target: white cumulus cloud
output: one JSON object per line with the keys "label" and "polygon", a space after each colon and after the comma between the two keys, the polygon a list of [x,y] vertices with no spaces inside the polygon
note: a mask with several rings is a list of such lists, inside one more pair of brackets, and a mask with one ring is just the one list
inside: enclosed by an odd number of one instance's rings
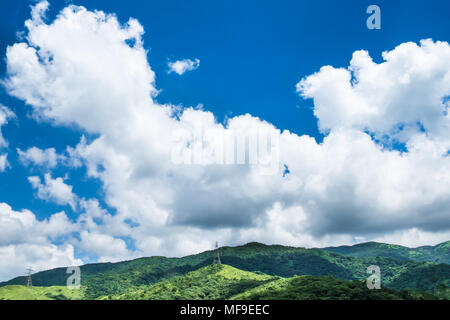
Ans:
{"label": "white cumulus cloud", "polygon": [[446,42],[428,40],[421,40],[420,45],[412,42],[404,43],[392,50],[383,53],[384,62],[378,64],[373,61],[368,52],[363,50],[354,52],[348,68],[336,68],[329,66],[322,67],[320,71],[303,79],[297,86],[297,90],[305,97],[314,99],[314,113],[319,120],[319,125],[322,131],[343,127],[370,131],[380,136],[388,135],[405,143],[422,131],[426,131],[427,135],[434,140],[438,139],[443,146],[449,147],[449,136],[450,130],[448,113],[450,90],[450,45]]}
{"label": "white cumulus cloud", "polygon": [[189,59],[185,59],[181,60],[178,60],[173,62],[169,62],[168,65],[169,69],[168,73],[176,72],[179,75],[183,75],[185,72],[190,71],[196,70],[200,65],[200,60],[198,59],[193,60]]}
{"label": "white cumulus cloud", "polygon": [[42,221],[38,221],[33,213],[27,210],[15,211],[8,205],[4,203],[0,203],[0,224],[2,228],[0,235],[0,281],[8,280],[15,276],[23,275],[24,271],[27,267],[32,267],[34,271],[39,271],[57,267],[62,267],[70,265],[81,265],[82,261],[74,257],[74,247],[69,244],[59,245],[52,244],[52,240],[60,236],[63,236],[75,230],[74,226],[68,219],[64,212],[57,213]]}
{"label": "white cumulus cloud", "polygon": [[37,197],[43,200],[53,202],[62,205],[69,205],[73,208],[75,208],[77,197],[72,191],[72,186],[66,184],[63,178],[59,177],[53,179],[49,173],[44,175],[44,180],[43,184],[38,176],[32,176],[28,177],[28,180],[31,184],[33,188],[37,190]]}
{"label": "white cumulus cloud", "polygon": [[61,158],[61,156],[57,154],[55,148],[41,149],[36,147],[32,147],[24,151],[17,149],[19,159],[23,164],[28,165],[32,164],[38,166],[43,166],[49,168],[53,168],[57,166],[58,162]]}

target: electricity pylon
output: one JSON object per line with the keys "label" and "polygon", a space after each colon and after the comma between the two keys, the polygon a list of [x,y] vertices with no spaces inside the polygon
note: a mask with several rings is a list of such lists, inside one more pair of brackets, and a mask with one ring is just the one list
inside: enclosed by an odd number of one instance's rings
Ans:
{"label": "electricity pylon", "polygon": [[215,250],[213,264],[219,264],[220,266],[221,262],[219,248],[218,243],[217,241],[215,244]]}
{"label": "electricity pylon", "polygon": [[32,287],[32,273],[33,271],[31,267],[28,267],[27,270],[27,287]]}

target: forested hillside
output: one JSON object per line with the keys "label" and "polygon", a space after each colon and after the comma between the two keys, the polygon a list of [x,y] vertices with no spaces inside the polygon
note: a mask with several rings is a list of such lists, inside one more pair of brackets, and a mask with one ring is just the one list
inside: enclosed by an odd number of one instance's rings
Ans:
{"label": "forested hillside", "polygon": [[[269,246],[258,243],[250,243],[244,246],[219,248],[222,263],[233,267],[243,272],[247,271],[257,275],[262,274],[255,283],[267,276],[289,278],[296,276],[330,276],[335,279],[364,281],[368,276],[366,272],[368,266],[375,265],[380,266],[383,287],[414,292],[436,293],[438,287],[445,290],[450,286],[450,265],[425,261],[417,261],[395,257],[400,249],[396,246],[382,244],[375,246],[371,243],[347,247],[319,249],[310,249],[273,245]],[[92,299],[103,297],[131,297],[130,287],[137,294],[150,297],[164,282],[200,269],[211,264],[213,259],[214,251],[207,251],[202,253],[181,258],[151,257],[116,263],[89,264],[81,267],[82,283],[85,298]],[[65,286],[67,276],[65,267],[33,274],[33,284],[40,287],[57,286]],[[25,277],[19,277],[0,284],[0,286],[15,285],[22,285],[26,283]],[[435,252],[442,252],[443,257],[449,251],[448,242],[429,250]],[[372,253],[380,251],[373,248],[381,248],[385,254],[377,256]],[[363,253],[362,248],[372,248]],[[346,251],[340,253],[329,251]],[[154,287],[150,286],[159,283]]]}

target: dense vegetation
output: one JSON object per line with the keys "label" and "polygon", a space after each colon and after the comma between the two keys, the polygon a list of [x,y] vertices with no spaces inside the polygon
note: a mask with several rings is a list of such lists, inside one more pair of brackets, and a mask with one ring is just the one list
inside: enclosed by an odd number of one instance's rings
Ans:
{"label": "dense vegetation", "polygon": [[430,262],[450,264],[450,241],[445,242],[434,246],[425,246],[414,248],[408,248],[403,246],[373,242],[364,243],[351,246],[344,246],[324,248],[324,250],[354,257],[372,257],[379,256],[392,258],[400,260],[410,260],[422,262]]}
{"label": "dense vegetation", "polygon": [[[216,264],[207,266],[181,276],[177,276],[154,284],[135,287],[130,287],[121,294],[97,297],[100,299],[139,300],[177,300],[181,299],[198,300],[215,300],[219,299],[250,300],[275,299],[290,300],[315,300],[319,299],[348,300],[372,300],[376,299],[391,300],[400,300],[417,298],[422,299],[427,297],[422,294],[417,294],[413,297],[409,292],[383,288],[379,290],[369,290],[363,281],[347,281],[334,278],[330,276],[296,276],[289,278],[277,277],[240,270],[230,266]],[[64,287],[29,287],[13,285],[0,288],[0,299],[54,300],[77,299],[84,299],[85,290],[71,290]]]}
{"label": "dense vegetation", "polygon": [[295,276],[291,278],[284,278],[243,271],[227,265],[211,265],[184,275],[172,278],[153,285],[129,289],[123,294],[106,298],[113,299],[149,299],[153,300],[162,299],[168,300],[185,299],[203,300],[214,299],[237,299],[241,300],[264,299],[278,299],[289,300],[306,299],[310,300],[323,299],[350,299],[359,300],[376,299],[393,300],[414,299],[406,290],[402,292],[391,289],[371,290],[361,281],[348,281],[336,279],[330,276]]}
{"label": "dense vegetation", "polygon": [[[291,278],[283,278],[244,292],[233,297],[233,299],[242,300],[411,300],[415,298],[407,291],[397,291],[393,289],[383,288],[379,290],[369,290],[364,282],[360,281],[347,281],[334,278],[330,276],[295,276]],[[422,294],[419,298],[423,298]]]}
{"label": "dense vegetation", "polygon": [[[388,254],[390,250],[397,252],[399,246],[380,244],[375,247],[372,243],[350,247],[345,247],[321,249],[306,249],[274,245],[270,246],[257,243],[250,243],[244,246],[234,247],[224,247],[220,249],[222,262],[241,270],[277,277],[289,278],[295,276],[309,275],[314,276],[331,276],[336,279],[361,281],[367,279],[366,268],[371,265],[381,266],[382,286],[400,290],[437,292],[438,288],[444,288],[443,292],[450,287],[450,264],[435,264],[436,256],[432,257],[432,262],[415,261],[397,257],[397,253]],[[130,295],[130,288],[149,298],[156,289],[165,282],[212,264],[213,251],[208,251],[202,253],[181,258],[151,257],[116,263],[90,264],[81,267],[82,284],[85,289],[85,298],[94,299],[101,297],[116,297]],[[67,278],[66,269],[58,268],[33,275],[33,284],[39,286],[61,286],[65,284]],[[444,258],[450,250],[449,242],[431,248],[428,252],[441,252]],[[1,283],[0,286],[26,283],[25,277],[18,277],[7,282]],[[381,250],[386,254],[371,256]],[[364,254],[362,247],[370,248]],[[340,253],[330,252],[334,251],[346,251]],[[157,282],[159,286],[151,287]]]}
{"label": "dense vegetation", "polygon": [[166,300],[191,299],[205,299],[209,300],[222,299],[227,299],[246,290],[274,280],[279,278],[240,270],[226,265],[219,265],[215,264],[207,266],[184,275],[175,277],[149,286],[142,286],[129,289],[122,294],[105,298],[117,299],[138,300],[136,299],[155,300],[163,299]]}

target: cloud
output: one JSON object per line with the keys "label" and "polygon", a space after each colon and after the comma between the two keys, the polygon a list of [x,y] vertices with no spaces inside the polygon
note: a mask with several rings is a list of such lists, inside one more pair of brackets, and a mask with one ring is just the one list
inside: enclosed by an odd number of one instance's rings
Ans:
{"label": "cloud", "polygon": [[10,165],[7,159],[8,154],[3,154],[1,155],[0,156],[0,172],[4,172]]}
{"label": "cloud", "polygon": [[53,168],[56,167],[61,157],[57,154],[55,148],[50,148],[42,150],[36,147],[32,147],[25,151],[18,149],[17,150],[19,156],[19,160],[25,165],[29,165],[32,164],[37,166],[41,166],[49,168]]}
{"label": "cloud", "polygon": [[[1,127],[9,122],[8,121],[8,120],[15,117],[15,114],[8,108],[0,104],[0,150],[5,148],[8,147],[8,143],[4,138],[2,134]],[[4,172],[10,165],[7,159],[8,155],[8,153],[0,153],[0,172]]]}
{"label": "cloud", "polygon": [[4,138],[2,134],[1,127],[9,122],[8,121],[8,120],[15,117],[15,115],[11,110],[4,106],[0,104],[0,148],[3,148],[8,146],[8,144]]}
{"label": "cloud", "polygon": [[[75,258],[75,246],[79,253],[98,256],[98,261],[117,261],[126,257],[130,259],[138,257],[128,250],[125,242],[121,239],[112,237],[104,232],[113,227],[114,223],[111,216],[99,208],[98,201],[80,199],[81,214],[76,221],[71,221],[64,212],[53,213],[43,220],[38,220],[34,214],[28,210],[15,211],[7,203],[0,203],[0,224],[2,228],[0,235],[0,281],[8,280],[16,276],[23,275],[27,267],[31,266],[35,272],[52,268],[83,264],[83,260]],[[94,223],[94,219],[109,223],[103,226]],[[72,235],[79,234],[80,240]],[[55,242],[63,244],[56,245]]]}
{"label": "cloud", "polygon": [[64,179],[60,177],[53,179],[50,174],[46,173],[44,177],[44,183],[41,183],[41,179],[36,176],[31,176],[27,179],[31,184],[33,188],[37,190],[37,197],[43,200],[53,202],[62,205],[70,205],[74,209],[76,205],[76,201],[77,197],[72,191],[72,186],[68,185],[64,183]]}
{"label": "cloud", "polygon": [[[15,211],[8,205],[4,203],[0,203],[0,224],[2,227],[2,231],[0,235],[0,281],[7,280],[15,276],[22,275],[27,267],[31,266],[34,271],[44,270],[56,267],[62,267],[70,265],[81,265],[82,261],[74,257],[74,246],[67,244],[57,246],[51,242],[58,237],[66,235],[75,229],[70,222],[64,212],[56,213],[47,219],[42,221],[38,221],[33,213],[27,210]],[[17,270],[23,268],[23,272]]]}
{"label": "cloud", "polygon": [[[23,276],[27,272],[25,271],[29,266],[35,272],[61,267],[77,265],[82,265],[82,261],[74,257],[74,247],[70,245],[57,246],[52,244],[39,245],[35,244],[29,244],[25,245],[16,245],[0,246],[0,281],[6,281],[17,276]],[[18,270],[22,267],[24,271]]]}
{"label": "cloud", "polygon": [[[377,239],[416,229],[425,234],[449,232],[450,176],[448,99],[450,70],[449,43],[426,40],[418,44],[406,43],[384,53],[385,62],[375,64],[366,51],[355,52],[348,68],[323,67],[317,73],[303,78],[296,87],[300,96],[314,99],[314,113],[325,136],[321,144],[311,137],[279,129],[257,117],[246,115],[231,118],[219,124],[211,112],[194,108],[178,109],[170,105],[161,105],[156,100],[155,78],[148,62],[142,39],[144,28],[134,18],[121,25],[115,16],[70,5],[51,22],[45,24],[41,14],[27,23],[28,33],[26,42],[14,44],[7,49],[7,89],[10,94],[26,102],[36,117],[45,119],[59,125],[76,126],[98,137],[89,143],[83,137],[71,153],[87,169],[88,177],[101,180],[106,203],[115,211],[114,216],[101,208],[96,200],[79,200],[83,211],[78,221],[79,228],[88,232],[77,246],[105,253],[102,259],[117,259],[121,256],[163,254],[173,256],[187,254],[210,248],[214,241],[230,245],[251,241],[275,242],[299,246],[313,246],[352,243],[360,239]],[[289,167],[290,174],[283,177],[282,170],[272,175],[262,175],[257,166],[246,164],[186,164],[173,162],[173,151],[182,143],[181,152],[193,156],[202,149],[202,161],[220,157],[213,152],[223,137],[240,138],[248,154],[250,141],[261,132],[268,132],[272,138],[270,144],[279,148],[278,167]],[[43,198],[70,204],[75,196],[61,178],[53,179],[47,174],[44,182],[33,176],[30,181]],[[133,253],[125,246],[122,237],[130,237],[134,244]],[[406,151],[398,151],[391,147],[394,141],[404,143]],[[111,252],[104,246],[109,240],[113,244]],[[239,148],[233,139],[232,149]]]}
{"label": "cloud", "polygon": [[38,221],[33,213],[29,210],[15,211],[8,205],[5,203],[0,203],[0,221],[2,222],[2,226],[7,226],[2,231],[0,238],[0,246],[5,245],[29,243],[41,244],[47,242],[49,238],[56,238],[65,235],[69,232],[73,231],[74,227],[67,217],[64,212],[57,213],[52,215],[47,219],[42,221]]}
{"label": "cloud", "polygon": [[190,71],[196,70],[200,65],[200,60],[198,59],[193,60],[189,59],[186,59],[182,60],[178,60],[173,62],[169,62],[168,64],[169,70],[168,72],[169,74],[173,72],[177,73],[179,75],[183,75],[185,72]]}
{"label": "cloud", "polygon": [[388,243],[393,243],[409,247],[413,247],[434,245],[448,241],[450,238],[450,231],[438,232],[427,232],[414,228],[405,230],[399,231],[389,234],[384,235],[380,237],[373,239],[373,241]]}
{"label": "cloud", "polygon": [[98,256],[98,260],[102,262],[109,261],[119,261],[123,259],[128,256],[130,260],[132,257],[131,253],[127,250],[127,246],[125,242],[121,239],[114,238],[110,235],[92,232],[82,231],[80,235],[81,240],[79,244],[79,247],[89,252]]}
{"label": "cloud", "polygon": [[[33,105],[35,109],[35,116],[46,117],[58,123],[73,123],[88,127],[91,132],[124,125],[118,123],[117,113],[127,118],[136,116],[136,107],[128,109],[123,107],[144,101],[157,92],[153,86],[154,74],[146,63],[146,52],[142,46],[141,39],[143,29],[136,20],[131,19],[123,26],[119,24],[115,16],[106,14],[100,11],[91,12],[81,7],[67,6],[50,27],[41,20],[27,20],[26,25],[29,30],[27,37],[29,43],[17,43],[7,48],[7,72],[9,76],[5,84],[11,95],[24,98],[28,104]],[[88,89],[86,93],[76,98],[73,93]],[[50,104],[63,103],[57,108],[49,107],[49,100],[54,101]],[[134,40],[134,46],[130,47],[125,41]],[[66,36],[70,34],[72,41],[67,41]],[[59,77],[65,74],[61,84]],[[66,87],[69,81],[73,81],[70,87]],[[87,88],[90,84],[95,84],[92,89]],[[104,92],[113,89],[107,96]],[[74,109],[74,103],[78,103],[78,107]],[[74,30],[74,25],[81,26]],[[109,80],[104,78],[109,74]],[[52,92],[52,99],[48,94]],[[35,87],[40,81],[41,85]],[[70,62],[66,66],[65,61]]]}
{"label": "cloud", "polygon": [[338,128],[355,128],[359,130],[367,130],[380,136],[387,135],[405,143],[423,130],[431,139],[439,139],[443,146],[448,147],[450,130],[448,113],[450,89],[450,45],[446,42],[428,40],[421,40],[420,45],[412,42],[403,43],[394,49],[383,53],[384,62],[378,64],[373,62],[367,51],[362,50],[354,52],[348,68],[334,68],[330,66],[322,67],[320,71],[305,78],[297,84],[297,90],[304,97],[314,99],[314,113],[318,119],[320,128],[323,132]]}
{"label": "cloud", "polygon": [[67,145],[65,152],[61,153],[57,153],[55,148],[41,149],[37,147],[31,147],[24,151],[17,147],[17,152],[19,160],[24,166],[30,166],[43,168],[48,170],[53,169],[60,165],[70,168],[78,168],[82,165],[76,149]]}
{"label": "cloud", "polygon": [[31,7],[31,15],[32,19],[27,21],[26,23],[27,27],[32,27],[36,25],[42,24],[45,17],[45,13],[46,13],[49,7],[49,3],[47,0],[43,0],[36,3],[36,5],[32,6]]}

